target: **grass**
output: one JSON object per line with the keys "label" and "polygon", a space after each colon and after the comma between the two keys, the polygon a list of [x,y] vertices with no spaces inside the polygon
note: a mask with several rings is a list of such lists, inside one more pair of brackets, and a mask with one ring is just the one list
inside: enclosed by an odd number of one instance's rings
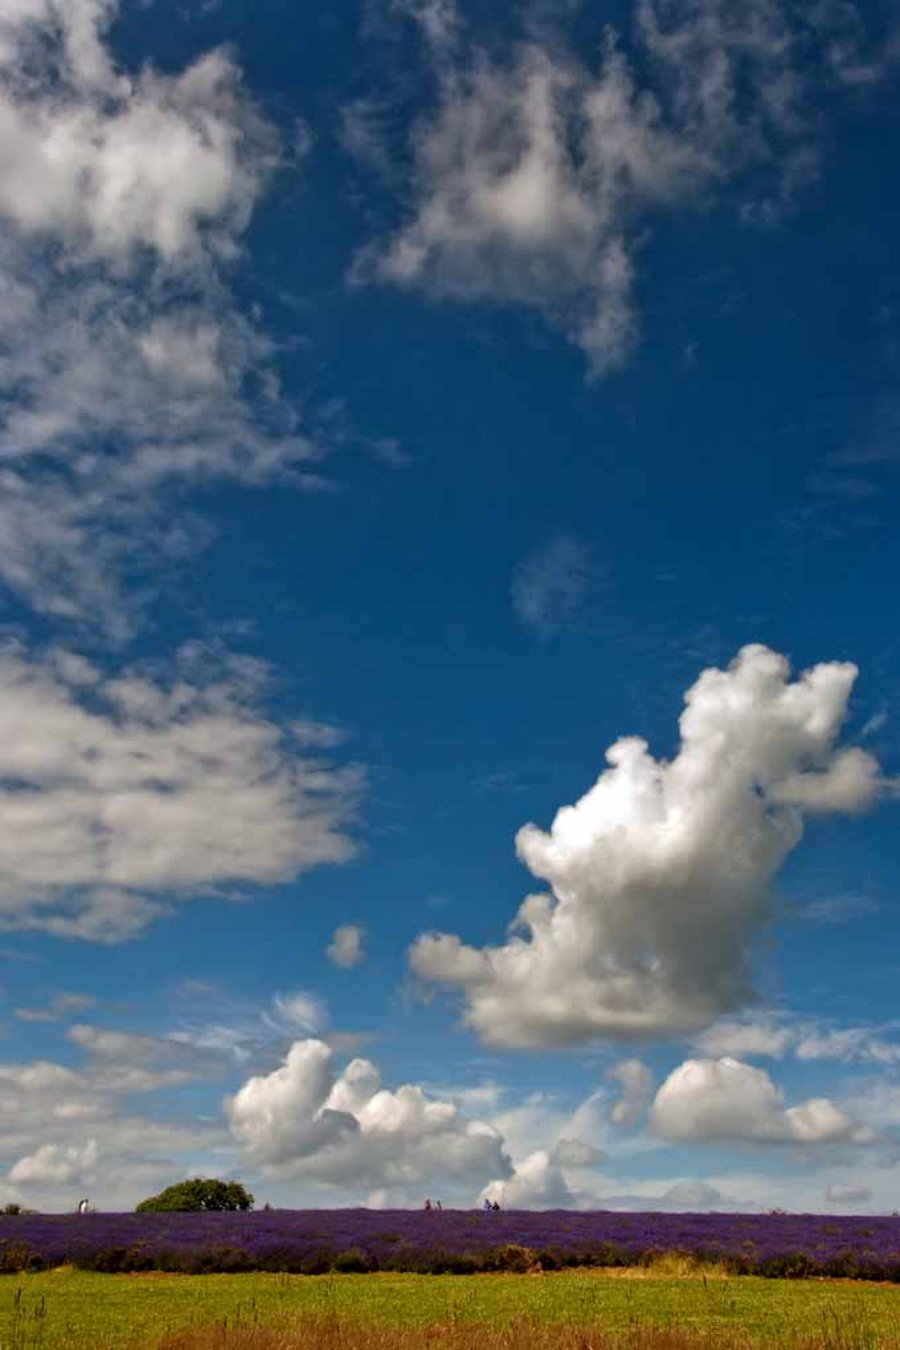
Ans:
{"label": "grass", "polygon": [[900,1350],[900,1287],[806,1280],[786,1281],[641,1272],[634,1280],[591,1271],[538,1276],[497,1275],[477,1276],[354,1275],[314,1277],[257,1274],[197,1276],[142,1275],[110,1276],[66,1270],[0,1279],[0,1350],[273,1350],[468,1350],[709,1350],[791,1346],[811,1350]]}

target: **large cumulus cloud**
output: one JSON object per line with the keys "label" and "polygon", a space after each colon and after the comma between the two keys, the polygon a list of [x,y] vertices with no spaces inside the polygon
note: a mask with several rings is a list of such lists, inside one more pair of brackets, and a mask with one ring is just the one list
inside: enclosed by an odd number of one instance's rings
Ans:
{"label": "large cumulus cloud", "polygon": [[783,1095],[765,1071],[728,1057],[717,1060],[688,1060],[672,1071],[657,1093],[650,1117],[651,1128],[660,1136],[675,1141],[742,1140],[763,1143],[791,1143],[809,1145],[846,1142],[865,1143],[873,1138],[870,1129],[857,1124],[829,1098],[814,1098],[786,1108]]}
{"label": "large cumulus cloud", "polygon": [[516,836],[518,856],[550,890],[527,897],[514,920],[517,931],[502,945],[477,949],[448,934],[422,934],[411,948],[411,966],[418,976],[464,991],[467,1022],[490,1044],[526,1047],[579,1044],[600,1037],[636,1038],[670,1035],[701,1027],[751,994],[748,952],[768,913],[768,884],[803,836],[805,814],[860,811],[873,804],[883,786],[877,762],[862,750],[837,745],[858,670],[847,662],[820,664],[793,680],[786,658],[762,646],[745,646],[728,669],[706,669],[686,695],[679,750],[670,761],[656,760],[640,737],[621,738],[606,752],[608,767],[581,801],[560,810],[549,832],[529,823]]}
{"label": "large cumulus cloud", "polygon": [[344,1186],[401,1187],[426,1181],[464,1184],[473,1190],[494,1178],[507,1176],[511,1169],[500,1132],[484,1122],[468,1119],[454,1103],[429,1096],[417,1085],[404,1085],[393,1091],[382,1087],[379,1070],[369,1060],[355,1059],[338,1074],[333,1050],[317,1038],[294,1042],[281,1066],[266,1075],[251,1077],[225,1104],[231,1130],[250,1160],[269,1174]]}

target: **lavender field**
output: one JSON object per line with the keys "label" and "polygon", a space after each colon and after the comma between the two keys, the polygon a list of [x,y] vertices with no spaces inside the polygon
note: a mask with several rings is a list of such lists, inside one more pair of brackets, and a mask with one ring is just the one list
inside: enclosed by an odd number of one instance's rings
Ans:
{"label": "lavender field", "polygon": [[825,1276],[900,1281],[900,1218],[801,1215],[679,1214],[551,1211],[496,1213],[473,1211],[414,1212],[347,1210],[148,1214],[26,1215],[0,1217],[0,1271],[9,1272],[66,1265],[107,1272],[154,1270],[190,1273],[254,1270],[306,1273],[385,1271],[462,1274],[496,1270],[560,1269],[579,1266],[621,1266],[648,1263],[666,1253],[682,1253],[724,1264],[732,1272],[778,1277]]}

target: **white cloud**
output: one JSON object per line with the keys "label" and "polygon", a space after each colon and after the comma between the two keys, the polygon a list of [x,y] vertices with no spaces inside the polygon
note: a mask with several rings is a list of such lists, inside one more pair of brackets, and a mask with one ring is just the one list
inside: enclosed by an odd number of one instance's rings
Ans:
{"label": "white cloud", "polygon": [[221,1076],[223,1065],[220,1057],[172,1036],[153,1036],[79,1023],[72,1026],[66,1032],[66,1039],[84,1052],[88,1060],[91,1083],[97,1088],[117,1094],[154,1091],[159,1088],[179,1086],[196,1079]]}
{"label": "white cloud", "polygon": [[541,637],[547,637],[575,625],[580,617],[592,580],[591,550],[587,545],[570,535],[562,534],[551,539],[524,557],[514,571],[511,590],[514,611],[522,623]]}
{"label": "white cloud", "polygon": [[871,1132],[855,1123],[828,1098],[815,1098],[786,1109],[782,1094],[765,1071],[727,1057],[717,1060],[688,1060],[673,1070],[658,1091],[650,1114],[650,1128],[668,1141],[742,1140],[764,1143],[792,1143],[810,1145],[838,1142],[871,1142]]}
{"label": "white cloud", "polygon": [[635,345],[637,324],[632,301],[633,265],[625,222],[639,203],[679,196],[700,167],[661,124],[656,104],[639,99],[624,61],[611,49],[596,81],[574,65],[560,63],[536,47],[529,47],[506,69],[476,57],[467,76],[454,78],[446,86],[439,115],[416,146],[418,212],[379,260],[380,275],[402,285],[424,285],[438,293],[469,298],[491,298],[534,306],[571,333],[599,372],[624,363]]}
{"label": "white cloud", "polygon": [[750,945],[768,916],[768,885],[804,833],[805,783],[815,782],[816,809],[860,810],[875,799],[881,783],[876,762],[858,754],[850,792],[846,754],[835,746],[857,671],[850,663],[821,664],[792,681],[787,660],[762,646],[747,646],[727,670],[706,669],[687,694],[679,749],[671,761],[655,760],[640,737],[618,740],[606,753],[609,767],[577,805],[560,809],[549,833],[529,823],[517,835],[517,852],[533,874],[549,883],[551,893],[528,896],[514,920],[515,932],[502,947],[472,948],[449,934],[422,934],[411,947],[411,967],[419,977],[461,989],[466,996],[466,1021],[490,1044],[516,1046],[572,1045],[600,1037],[664,1037],[704,1026],[751,993],[747,962]]}
{"label": "white cloud", "polygon": [[705,1055],[716,1057],[728,1056],[737,1057],[743,1056],[781,1058],[788,1052],[796,1038],[795,1027],[769,1019],[727,1019],[715,1023],[695,1038],[694,1046]]}
{"label": "white cloud", "polygon": [[693,1210],[700,1210],[713,1208],[723,1203],[723,1196],[717,1187],[701,1181],[686,1181],[675,1183],[666,1189],[662,1197],[666,1207],[675,1207]]}
{"label": "white cloud", "polygon": [[826,1193],[826,1199],[831,1203],[843,1205],[865,1204],[871,1201],[872,1193],[869,1187],[864,1185],[844,1183],[828,1186]]}
{"label": "white cloud", "polygon": [[853,922],[878,912],[881,904],[870,896],[849,894],[833,896],[807,902],[795,911],[797,916],[808,922],[823,924],[840,924]]}
{"label": "white cloud", "polygon": [[695,1046],[707,1056],[739,1056],[783,1058],[790,1053],[801,1061],[835,1060],[842,1062],[866,1062],[885,1065],[900,1062],[900,1045],[885,1039],[877,1029],[864,1026],[835,1027],[821,1020],[783,1016],[779,1018],[773,1016],[741,1019],[728,1019],[718,1022],[695,1038]]}
{"label": "white cloud", "polygon": [[0,18],[0,397],[0,448],[5,462],[0,510],[0,578],[40,612],[93,624],[120,641],[134,621],[120,594],[120,569],[138,549],[168,565],[203,540],[199,523],[162,509],[167,484],[222,476],[254,483],[280,473],[311,482],[306,465],[319,454],[278,385],[272,345],[237,311],[226,284],[243,232],[278,160],[277,138],[244,90],[232,58],[217,50],[172,75],[146,67],[129,76],[119,73],[105,32],[118,6],[104,1],[21,2]]}
{"label": "white cloud", "polygon": [[328,957],[335,964],[347,969],[351,969],[358,965],[364,958],[363,944],[365,935],[364,931],[360,926],[353,924],[344,924],[336,927],[327,950]]}
{"label": "white cloud", "polygon": [[479,1196],[479,1200],[487,1199],[500,1203],[503,1208],[534,1209],[547,1209],[569,1208],[574,1200],[562,1166],[554,1153],[542,1148],[528,1156],[517,1165],[512,1176],[507,1179],[494,1181],[484,1188]]}
{"label": "white cloud", "polygon": [[295,1041],[281,1067],[266,1075],[252,1077],[224,1103],[231,1129],[249,1160],[271,1175],[301,1178],[330,1185],[396,1188],[423,1181],[462,1184],[473,1190],[493,1176],[507,1175],[510,1169],[500,1134],[487,1123],[466,1118],[453,1102],[428,1097],[418,1085],[405,1085],[392,1092],[382,1088],[379,1070],[369,1061],[358,1058],[337,1074],[332,1049],[320,1040]]}
{"label": "white cloud", "polygon": [[[737,6],[725,0],[639,0],[632,29],[637,77],[611,35],[595,72],[555,47],[523,43],[504,61],[489,59],[480,48],[437,39],[440,102],[435,115],[414,140],[413,211],[394,237],[362,262],[395,283],[467,299],[490,299],[534,308],[581,347],[596,374],[627,362],[638,340],[638,319],[634,297],[635,257],[644,223],[660,211],[705,205],[732,178],[745,184],[745,218],[770,221],[816,173],[818,136],[815,96],[822,85],[837,83],[834,55],[838,38],[845,43],[845,69],[860,40],[842,14],[820,11],[817,25],[797,22],[780,0],[752,0]],[[430,13],[446,7],[405,2],[404,8]]]}
{"label": "white cloud", "polygon": [[[151,1119],[123,1111],[123,1102],[134,1093],[145,1094],[184,1083],[208,1070],[208,1063],[178,1075],[151,1068],[146,1047],[154,1038],[133,1037],[120,1043],[118,1056],[88,1048],[91,1057],[86,1068],[76,1069],[45,1061],[0,1065],[0,1160],[15,1191],[8,1198],[47,1208],[71,1208],[78,1190],[88,1186],[104,1208],[130,1208],[144,1195],[184,1175],[188,1157],[199,1158],[228,1139],[221,1129]],[[132,1062],[131,1054],[136,1048],[142,1062]],[[162,1040],[161,1056],[170,1054]]]}
{"label": "white cloud", "polygon": [[0,58],[0,157],[5,165],[0,188],[0,212],[24,235],[45,235],[84,248],[107,259],[125,261],[144,247],[168,262],[189,255],[232,251],[275,160],[275,142],[271,131],[240,90],[238,70],[221,51],[207,54],[178,75],[162,75],[147,66],[133,77],[117,74],[103,34],[116,9],[115,3],[45,3],[5,10]]}
{"label": "white cloud", "polygon": [[[312,758],[254,706],[253,672],[212,652],[185,652],[186,667],[168,684],[132,670],[113,680],[49,656],[41,660],[10,644],[0,654],[0,923],[7,927],[41,928],[62,935],[113,941],[133,936],[163,909],[159,903],[241,884],[267,884],[292,878],[321,863],[338,863],[352,856],[354,846],[347,831],[361,784],[360,770]],[[208,672],[199,678],[190,669],[199,662]]]}
{"label": "white cloud", "polygon": [[439,50],[444,50],[451,44],[460,24],[460,16],[453,0],[390,0],[390,7],[394,14],[407,16],[419,25],[425,38],[431,45]]}
{"label": "white cloud", "polygon": [[290,1029],[303,1031],[308,1034],[317,1033],[328,1024],[328,1011],[321,999],[308,991],[299,991],[288,995],[276,995],[273,1001],[274,1008],[279,1021]]}
{"label": "white cloud", "polygon": [[631,1127],[635,1125],[649,1104],[653,1083],[653,1075],[649,1068],[639,1059],[629,1059],[614,1065],[607,1073],[607,1077],[620,1084],[622,1091],[618,1099],[610,1106],[609,1117],[613,1124],[622,1127]]}
{"label": "white cloud", "polygon": [[98,1155],[96,1140],[90,1139],[83,1147],[52,1144],[42,1144],[34,1153],[22,1156],[9,1171],[9,1179],[13,1184],[42,1185],[55,1183],[90,1182],[95,1178]]}
{"label": "white cloud", "polygon": [[94,1005],[97,1001],[94,997],[78,993],[58,992],[42,1007],[15,1007],[12,1014],[19,1020],[25,1022],[54,1022],[66,1014],[84,1010]]}

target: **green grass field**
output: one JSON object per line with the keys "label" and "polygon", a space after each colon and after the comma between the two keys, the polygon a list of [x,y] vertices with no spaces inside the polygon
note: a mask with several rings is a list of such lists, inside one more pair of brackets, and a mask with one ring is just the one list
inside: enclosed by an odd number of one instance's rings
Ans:
{"label": "green grass field", "polygon": [[197,1276],[141,1275],[102,1275],[65,1270],[0,1279],[0,1347],[4,1350],[110,1350],[137,1346],[150,1350],[167,1331],[244,1319],[283,1327],[303,1318],[333,1318],[355,1325],[401,1326],[466,1322],[503,1326],[522,1318],[535,1318],[543,1324],[601,1325],[614,1330],[640,1323],[703,1330],[711,1328],[751,1334],[762,1346],[788,1345],[821,1335],[829,1325],[869,1329],[880,1335],[900,1335],[900,1287],[817,1281],[768,1281],[751,1277],[719,1278],[607,1275],[601,1272],[573,1272],[557,1275],[419,1276],[407,1274],[315,1277],[258,1274]]}

